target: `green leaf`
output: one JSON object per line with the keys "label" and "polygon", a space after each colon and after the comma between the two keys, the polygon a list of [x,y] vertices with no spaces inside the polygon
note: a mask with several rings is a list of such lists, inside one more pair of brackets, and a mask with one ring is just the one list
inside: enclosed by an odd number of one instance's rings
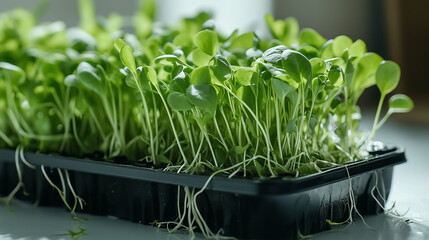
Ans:
{"label": "green leaf", "polygon": [[74,103],[72,101],[70,104],[71,106],[72,102],[74,106],[73,111],[76,116],[81,117],[86,112],[88,108],[88,104],[87,100],[83,97],[78,97]]}
{"label": "green leaf", "polygon": [[195,36],[194,41],[195,45],[203,52],[211,56],[215,56],[217,52],[217,50],[219,43],[218,38],[216,33],[210,30],[205,30],[198,32]]}
{"label": "green leaf", "polygon": [[298,94],[297,89],[296,91],[295,89],[291,91],[287,94],[286,98],[291,105],[291,108],[294,109],[297,107],[298,101]]}
{"label": "green leaf", "polygon": [[64,79],[64,84],[67,86],[74,87],[78,87],[80,83],[79,84],[79,80],[77,76],[73,74],[69,75]]}
{"label": "green leaf", "polygon": [[17,66],[11,64],[6,62],[0,62],[0,69],[8,70],[10,71],[23,72],[23,70]]}
{"label": "green leaf", "polygon": [[192,85],[188,87],[186,95],[188,98],[189,102],[196,106],[202,110],[211,114],[215,112],[217,103],[217,98],[216,91],[213,86],[206,84],[200,84],[198,85]]}
{"label": "green leaf", "polygon": [[262,54],[262,58],[267,62],[274,64],[280,65],[280,64],[282,57],[282,53],[289,48],[283,45],[278,45],[267,50]]}
{"label": "green leaf", "polygon": [[122,48],[125,46],[127,46],[126,42],[124,40],[120,39],[115,39],[114,41],[114,45],[115,49],[119,52],[117,53],[120,53]]}
{"label": "green leaf", "polygon": [[352,57],[347,61],[345,69],[345,85],[348,90],[350,90],[353,82],[353,79],[355,67],[354,67],[352,59],[356,57]]}
{"label": "green leaf", "polygon": [[186,66],[190,66],[178,57],[175,55],[169,54],[165,54],[167,55],[162,55],[155,58],[154,61],[156,63],[158,63],[166,65],[172,65],[175,63]]}
{"label": "green leaf", "polygon": [[352,56],[358,56],[358,57],[366,53],[367,51],[366,44],[361,40],[359,39],[353,43],[349,48],[349,55]]}
{"label": "green leaf", "polygon": [[324,74],[326,70],[326,64],[324,60],[320,58],[311,58],[310,61],[312,69],[312,76],[314,77],[321,74]]}
{"label": "green leaf", "polygon": [[301,164],[301,166],[300,167],[296,169],[296,171],[302,174],[309,174],[314,173],[321,172],[320,168],[314,162],[310,162],[310,163]]}
{"label": "green leaf", "polygon": [[251,48],[247,49],[245,53],[247,58],[254,58],[256,59],[262,56],[263,52],[259,49],[254,48]]}
{"label": "green leaf", "polygon": [[120,58],[124,66],[128,67],[132,72],[136,72],[136,65],[133,52],[130,47],[129,47],[126,45],[122,47],[120,51]]}
{"label": "green leaf", "polygon": [[239,155],[243,154],[248,148],[250,146],[248,143],[247,145],[243,147],[239,146],[234,146],[234,148],[233,148],[235,153]]}
{"label": "green leaf", "polygon": [[320,86],[322,85],[319,83],[323,82],[320,80],[324,77],[321,76],[320,76],[313,78],[311,81],[311,90],[313,94],[313,100],[317,95],[318,93],[319,95]]}
{"label": "green leaf", "polygon": [[352,45],[353,42],[352,41],[349,37],[343,35],[335,38],[333,42],[332,48],[334,55],[338,57],[342,56],[343,52]]}
{"label": "green leaf", "polygon": [[186,89],[189,87],[190,79],[190,78],[189,74],[186,73],[182,70],[184,69],[183,66],[179,65],[173,70],[172,74],[171,74],[173,78],[169,86],[169,88],[173,91],[184,93],[186,93]]}
{"label": "green leaf", "polygon": [[247,32],[249,33],[245,33],[233,39],[232,39],[229,49],[248,49],[253,47],[254,40],[255,36],[253,32]]}
{"label": "green leaf", "polygon": [[170,42],[166,42],[168,43],[165,43],[163,47],[163,51],[167,54],[171,54],[176,55],[172,53],[176,50],[176,46],[172,43]]}
{"label": "green leaf", "polygon": [[291,86],[295,89],[297,89],[299,86],[300,82],[298,82],[287,75],[285,74],[281,75],[279,75],[273,76],[276,78],[285,82]]}
{"label": "green leaf", "polygon": [[299,44],[307,44],[317,48],[320,48],[326,41],[326,39],[324,38],[318,33],[314,30],[310,28],[305,28],[301,30],[299,37]]}
{"label": "green leaf", "polygon": [[344,74],[342,69],[338,66],[332,66],[330,70],[329,71],[328,76],[329,82],[327,82],[331,85],[338,87],[338,86],[342,86],[344,82],[344,77],[343,79]]}
{"label": "green leaf", "polygon": [[377,86],[382,94],[386,95],[387,94],[393,91],[397,86],[399,82],[400,78],[400,67],[395,62],[391,61],[382,61],[377,69],[375,78]]}
{"label": "green leaf", "polygon": [[191,47],[192,47],[193,43],[192,35],[186,32],[181,32],[183,33],[179,33],[173,40],[173,44],[175,44],[177,46],[181,46],[186,48]]}
{"label": "green leaf", "polygon": [[240,86],[236,91],[236,93],[237,97],[244,101],[252,110],[255,110],[256,105],[255,104],[256,99],[255,98],[254,92],[253,92],[251,87],[249,86]]}
{"label": "green leaf", "polygon": [[77,71],[77,75],[79,79],[80,82],[86,87],[90,89],[100,95],[104,94],[103,93],[102,84],[101,78],[97,75],[96,69],[88,63],[87,62],[83,62],[78,65]]}
{"label": "green leaf", "polygon": [[266,13],[265,18],[267,23],[270,30],[270,31],[275,38],[281,41],[285,44],[289,46],[297,41],[297,38],[299,30],[299,26],[298,21],[294,18],[290,17],[284,20],[279,20],[275,21],[272,15]]}
{"label": "green leaf", "polygon": [[155,69],[149,66],[144,66],[143,69],[146,74],[147,79],[155,86],[159,85],[158,84],[158,77],[156,72]]}
{"label": "green leaf", "polygon": [[208,66],[202,66],[204,67],[200,67],[193,70],[190,76],[192,76],[191,77],[190,81],[191,85],[204,84],[211,84],[211,78],[210,67]]}
{"label": "green leaf", "polygon": [[394,113],[405,113],[410,111],[414,108],[414,104],[411,98],[403,94],[395,94],[397,95],[393,95],[389,100],[389,112]]}
{"label": "green leaf", "polygon": [[167,101],[171,108],[177,111],[185,111],[190,110],[193,106],[188,100],[187,96],[185,94],[178,92],[173,92],[169,94],[167,98]]}
{"label": "green leaf", "polygon": [[157,155],[155,156],[156,164],[162,163],[165,164],[172,164],[171,160],[166,157],[163,155]]}
{"label": "green leaf", "polygon": [[379,65],[383,59],[378,55],[374,53],[366,53],[357,60],[356,67],[354,68],[352,86],[352,92],[357,91],[360,89],[364,89],[371,86],[375,84],[375,73],[377,70]]}
{"label": "green leaf", "polygon": [[310,61],[302,54],[296,51],[290,50],[285,50],[282,54],[282,64],[287,73],[291,78],[300,83],[300,82],[304,82],[310,79],[311,78],[312,70]]}
{"label": "green leaf", "polygon": [[318,49],[314,47],[309,45],[306,45],[296,50],[301,53],[309,59],[314,58],[318,56],[319,51]]}
{"label": "green leaf", "polygon": [[[122,73],[125,77],[125,81],[126,85],[132,88],[138,89],[138,85],[137,87],[134,77],[129,68],[125,67],[121,69],[120,68],[120,73]],[[137,70],[137,75],[139,75],[141,71],[141,67],[140,66]]]}
{"label": "green leaf", "polygon": [[192,62],[197,66],[203,66],[207,65],[212,58],[212,56],[208,55],[202,51],[198,48],[197,48],[192,51]]}
{"label": "green leaf", "polygon": [[333,50],[333,41],[332,39],[327,41],[320,47],[319,57],[323,59],[330,59],[335,57]]}
{"label": "green leaf", "polygon": [[213,74],[216,78],[218,80],[221,82],[223,82],[229,78],[232,72],[232,68],[231,65],[228,60],[224,57],[220,55],[219,54],[216,58],[216,64],[213,66],[211,66],[211,71],[212,69]]}
{"label": "green leaf", "polygon": [[[147,73],[143,66],[141,66],[137,68],[137,72],[139,83],[142,89],[144,89],[148,91],[152,91],[151,87],[150,86],[150,82],[147,76]],[[126,68],[128,75],[127,73],[126,84],[129,86],[133,88],[138,88],[137,84],[131,72],[128,68]]]}
{"label": "green leaf", "polygon": [[19,85],[25,82],[25,74],[23,70],[17,66],[11,64],[6,62],[0,62],[0,71],[1,69],[12,72],[11,73],[11,75],[9,75],[11,78],[12,84],[17,85]]}
{"label": "green leaf", "polygon": [[256,77],[256,73],[252,68],[246,67],[241,67],[237,69],[234,74],[234,79],[243,86],[248,86],[252,84],[252,79],[254,82]]}
{"label": "green leaf", "polygon": [[290,91],[294,90],[294,87],[291,86],[285,82],[276,78],[273,78],[272,81],[272,86],[275,93],[278,98],[282,101],[284,101],[284,99]]}
{"label": "green leaf", "polygon": [[[255,62],[265,67],[268,71],[270,73],[275,76],[282,75],[286,74],[286,71],[281,68],[278,68],[271,65],[258,60]],[[279,56],[281,57],[281,55]],[[281,60],[281,58],[279,59]]]}

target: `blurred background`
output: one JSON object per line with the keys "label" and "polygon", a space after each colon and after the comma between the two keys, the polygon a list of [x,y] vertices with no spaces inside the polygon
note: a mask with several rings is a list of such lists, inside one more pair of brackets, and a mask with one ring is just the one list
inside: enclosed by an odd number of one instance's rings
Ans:
{"label": "blurred background", "polygon": [[[429,125],[429,62],[426,57],[429,53],[429,1],[413,0],[409,1],[393,0],[327,0],[323,1],[315,0],[304,0],[300,1],[292,0],[218,0],[214,1],[204,0],[157,0],[156,20],[169,24],[175,24],[180,17],[191,16],[202,10],[212,12],[217,27],[221,33],[227,34],[238,28],[241,32],[253,30],[260,36],[269,36],[268,30],[265,24],[264,13],[272,13],[276,19],[283,19],[290,16],[297,18],[301,28],[308,27],[315,29],[326,38],[333,38],[339,35],[346,35],[354,40],[361,39],[365,41],[369,51],[377,53],[386,59],[394,60],[401,66],[402,77],[396,93],[404,93],[410,96],[415,102],[415,109],[410,113],[404,115],[398,114],[394,118],[404,119],[408,122]],[[78,1],[62,0],[51,1],[47,0],[38,1],[30,0],[2,0],[0,7],[0,13],[18,7],[29,9],[36,9],[40,2],[46,6],[42,21],[64,21],[69,26],[75,26],[79,24]],[[134,15],[140,0],[112,1],[95,0],[97,15],[106,16],[114,12],[127,16]],[[367,111],[372,113],[378,101],[378,90],[374,88],[366,92],[360,100],[364,116]]]}

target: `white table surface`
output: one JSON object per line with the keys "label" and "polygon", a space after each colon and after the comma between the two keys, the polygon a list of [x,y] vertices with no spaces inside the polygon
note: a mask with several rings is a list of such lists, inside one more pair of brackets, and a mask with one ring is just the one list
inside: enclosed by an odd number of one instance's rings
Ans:
{"label": "white table surface", "polygon": [[[376,230],[368,228],[358,219],[350,226],[335,227],[331,230],[312,235],[312,239],[363,239],[370,240],[374,239],[397,240],[429,240],[429,126],[407,125],[392,120],[377,132],[376,139],[395,144],[405,147],[408,162],[395,167],[391,192],[387,206],[391,206],[395,202],[395,209],[399,212],[404,213],[408,211],[404,217],[400,218],[394,217],[384,214],[363,217],[368,225]],[[9,212],[4,205],[0,205],[0,240],[41,240],[70,239],[70,237],[62,235],[70,229],[76,229],[77,225],[70,217],[69,213],[62,209],[58,208],[36,207],[27,203],[14,202],[12,206],[14,213]],[[169,235],[164,229],[129,222],[109,217],[79,214],[89,219],[81,225],[88,229],[83,239],[97,240],[116,239],[189,239],[189,236],[181,232]],[[363,124],[367,129],[370,122],[364,122]],[[195,239],[203,239],[202,235],[198,234]],[[411,219],[411,223],[405,223],[407,219]]]}

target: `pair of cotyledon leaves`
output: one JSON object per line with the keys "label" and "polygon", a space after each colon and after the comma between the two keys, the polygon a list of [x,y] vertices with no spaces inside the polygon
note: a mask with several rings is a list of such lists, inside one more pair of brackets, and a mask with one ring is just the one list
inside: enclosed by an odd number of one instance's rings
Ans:
{"label": "pair of cotyledon leaves", "polygon": [[[200,79],[198,84],[191,85],[186,89],[186,93],[174,91],[167,96],[167,101],[172,109],[179,111],[184,111],[189,110],[194,106],[196,106],[208,113],[214,113],[217,102],[216,90],[204,79],[207,78],[209,69],[202,68],[192,74],[191,79],[192,84],[192,78]],[[117,39],[115,42],[115,46],[119,52],[122,63],[128,68],[134,79],[134,84],[130,79],[128,84],[137,88],[140,86],[147,86],[149,80],[154,87],[157,87],[158,81],[156,72],[153,68],[148,66],[136,68],[134,56],[132,51],[123,40]],[[163,61],[174,62],[188,66],[185,62],[175,55],[164,56],[155,60],[157,61]],[[209,43],[207,40],[203,46],[204,51],[213,55],[216,55],[216,42]],[[184,78],[186,77],[185,73],[179,73],[179,78]]]}

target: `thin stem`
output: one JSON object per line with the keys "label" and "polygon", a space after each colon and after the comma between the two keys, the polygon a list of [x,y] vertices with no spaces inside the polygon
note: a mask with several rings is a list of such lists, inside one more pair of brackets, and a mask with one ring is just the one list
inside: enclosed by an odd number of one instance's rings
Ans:
{"label": "thin stem", "polygon": [[377,127],[378,120],[379,118],[383,103],[385,96],[385,94],[381,94],[377,110],[374,121],[373,125],[372,130],[367,140],[367,144],[370,140],[371,141],[375,134]]}
{"label": "thin stem", "polygon": [[163,103],[172,128],[173,133],[177,144],[180,152],[185,163],[187,163],[188,162],[185,154],[183,150],[177,133],[175,128],[174,123],[166,102],[162,95],[161,91],[159,90],[158,86],[154,86],[157,91]]}

